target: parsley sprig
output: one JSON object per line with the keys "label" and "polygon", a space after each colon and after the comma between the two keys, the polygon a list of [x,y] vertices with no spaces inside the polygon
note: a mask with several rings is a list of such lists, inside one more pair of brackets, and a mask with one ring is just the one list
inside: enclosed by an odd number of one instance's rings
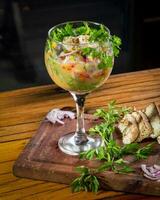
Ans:
{"label": "parsley sprig", "polygon": [[80,155],[80,159],[85,159],[89,160],[96,159],[102,161],[102,163],[97,169],[89,168],[84,166],[80,166],[76,168],[81,175],[73,181],[71,185],[73,191],[75,192],[83,190],[88,191],[97,192],[100,185],[97,177],[98,174],[107,170],[110,170],[116,173],[124,174],[133,172],[134,170],[128,163],[125,159],[125,155],[130,155],[134,156],[137,160],[141,159],[145,159],[149,156],[152,151],[152,147],[153,143],[147,145],[142,148],[139,143],[134,143],[128,144],[121,146],[113,139],[113,134],[115,131],[115,126],[119,119],[127,113],[131,112],[130,108],[117,107],[115,104],[117,102],[113,101],[108,104],[108,110],[102,109],[97,109],[95,115],[103,119],[103,122],[89,129],[90,134],[94,135],[98,134],[101,137],[103,145],[97,148],[90,150],[86,152],[82,152]]}
{"label": "parsley sprig", "polygon": [[114,35],[111,37],[111,40],[113,48],[114,56],[117,57],[118,57],[120,51],[120,47],[122,43],[120,38]]}
{"label": "parsley sprig", "polygon": [[[91,28],[87,22],[83,22],[81,26],[77,27],[73,27],[72,23],[67,23],[66,25],[59,28],[57,28],[53,29],[50,33],[49,39],[52,43],[52,41],[62,42],[65,37],[69,37],[70,36],[75,37],[81,35],[88,35],[90,36],[89,39],[90,42],[103,42],[110,41],[113,47],[113,51],[115,56],[117,57],[119,53],[121,43],[121,39],[118,37],[114,35],[113,36],[109,33],[108,29],[106,29],[104,25],[100,25],[100,27],[98,28],[92,27]],[[110,56],[109,58],[105,58],[107,59],[111,59]]]}
{"label": "parsley sprig", "polygon": [[91,56],[93,58],[99,58],[101,62],[100,62],[98,66],[100,70],[101,69],[108,67],[111,68],[113,65],[113,57],[108,55],[104,52],[96,50],[95,48],[87,47],[85,48],[84,48],[80,51],[82,51],[82,55],[89,56]]}
{"label": "parsley sprig", "polygon": [[56,28],[56,29],[51,31],[50,36],[50,38],[56,41],[61,42],[63,41],[64,37],[72,36],[75,37],[79,35],[86,35],[90,34],[91,30],[91,29],[88,25],[88,23],[84,22],[82,26],[76,28],[75,29],[71,23],[68,23],[64,26],[60,28]]}
{"label": "parsley sprig", "polygon": [[90,41],[95,42],[96,41],[103,42],[108,40],[112,37],[111,36],[109,32],[105,27],[105,26],[101,24],[100,27],[100,29],[96,29],[92,28],[90,34]]}
{"label": "parsley sprig", "polygon": [[94,174],[96,173],[96,171],[88,168],[84,166],[80,166],[76,168],[76,171],[80,173],[81,175],[81,176],[77,178],[73,181],[71,185],[72,189],[73,192],[84,191],[90,191],[97,192],[99,188],[99,182],[97,178]]}

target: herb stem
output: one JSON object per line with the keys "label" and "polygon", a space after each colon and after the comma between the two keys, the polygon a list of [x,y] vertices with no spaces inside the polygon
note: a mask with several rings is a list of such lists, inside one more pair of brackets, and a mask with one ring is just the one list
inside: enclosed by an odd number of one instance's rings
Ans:
{"label": "herb stem", "polygon": [[115,126],[119,119],[125,114],[131,112],[131,109],[121,108],[116,107],[114,100],[108,104],[108,109],[106,110],[102,109],[98,109],[95,114],[97,116],[104,120],[103,122],[90,129],[90,134],[97,134],[101,137],[103,145],[95,149],[92,149],[86,152],[81,153],[80,156],[81,159],[88,159],[90,160],[95,159],[103,161],[101,165],[96,169],[94,169],[82,166],[78,167],[78,172],[80,173],[80,177],[74,180],[71,186],[72,186],[72,191],[79,191],[81,190],[97,192],[100,185],[97,177],[98,177],[99,173],[103,172],[107,170],[111,170],[116,173],[124,174],[133,172],[134,170],[123,158],[123,156],[128,155],[133,155],[137,159],[145,159],[151,154],[152,148],[153,143],[147,145],[141,148],[138,143],[133,143],[121,146],[117,144],[113,138],[113,134],[115,129]]}

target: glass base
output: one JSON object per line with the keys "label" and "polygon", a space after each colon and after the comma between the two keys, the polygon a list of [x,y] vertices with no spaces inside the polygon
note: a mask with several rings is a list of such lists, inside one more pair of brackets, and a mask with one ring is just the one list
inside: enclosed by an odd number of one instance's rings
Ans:
{"label": "glass base", "polygon": [[88,141],[80,145],[76,145],[74,139],[74,137],[75,133],[70,133],[60,138],[58,142],[58,145],[61,151],[67,154],[72,155],[78,155],[82,152],[87,151],[91,149],[97,148],[97,147],[101,146],[101,139],[98,137],[94,138],[89,136],[87,136]]}

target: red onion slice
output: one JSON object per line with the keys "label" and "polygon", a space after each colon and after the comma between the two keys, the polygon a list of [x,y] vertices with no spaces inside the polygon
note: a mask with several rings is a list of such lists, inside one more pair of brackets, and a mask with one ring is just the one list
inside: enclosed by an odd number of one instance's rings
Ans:
{"label": "red onion slice", "polygon": [[154,168],[160,170],[160,165],[158,165],[154,164]]}
{"label": "red onion slice", "polygon": [[143,165],[142,163],[141,168],[144,173],[143,175],[147,178],[151,180],[155,180],[159,182],[160,180],[160,166],[159,165],[155,165],[148,167],[144,164]]}
{"label": "red onion slice", "polygon": [[158,170],[153,167],[155,166],[152,166],[147,168],[149,171],[149,172],[153,174],[157,172]]}
{"label": "red onion slice", "polygon": [[46,119],[52,123],[54,123],[55,125],[56,122],[63,125],[65,123],[62,121],[65,117],[66,118],[74,119],[75,117],[75,113],[74,113],[70,111],[64,111],[57,108],[58,109],[54,109],[49,112],[46,117]]}
{"label": "red onion slice", "polygon": [[64,52],[59,55],[59,57],[65,57],[73,54],[78,52],[78,50],[73,50],[75,51],[72,51],[68,53],[64,53]]}
{"label": "red onion slice", "polygon": [[157,182],[158,178],[157,177],[153,177],[149,176],[146,174],[144,174],[145,177],[151,180],[156,180]]}

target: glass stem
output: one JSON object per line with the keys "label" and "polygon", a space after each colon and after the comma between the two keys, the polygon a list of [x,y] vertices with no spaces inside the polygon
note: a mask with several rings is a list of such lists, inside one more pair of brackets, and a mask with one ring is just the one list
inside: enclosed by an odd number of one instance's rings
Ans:
{"label": "glass stem", "polygon": [[85,98],[87,94],[80,95],[78,94],[71,93],[76,103],[77,120],[76,128],[76,132],[74,138],[76,145],[80,145],[88,141],[84,125],[84,108]]}

